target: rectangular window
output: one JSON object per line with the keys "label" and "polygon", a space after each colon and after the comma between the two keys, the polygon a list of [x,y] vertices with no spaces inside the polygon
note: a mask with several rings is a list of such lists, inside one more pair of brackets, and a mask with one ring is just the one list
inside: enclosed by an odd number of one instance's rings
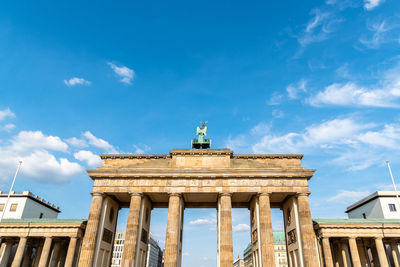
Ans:
{"label": "rectangular window", "polygon": [[4,209],[5,204],[0,204],[0,211],[2,212]]}
{"label": "rectangular window", "polygon": [[364,213],[362,215],[364,220],[365,218],[366,220],[366,214]]}
{"label": "rectangular window", "polygon": [[10,212],[15,212],[17,210],[18,204],[11,204],[10,208]]}
{"label": "rectangular window", "polygon": [[392,212],[396,212],[396,209],[395,204],[388,204],[389,206],[389,210]]}

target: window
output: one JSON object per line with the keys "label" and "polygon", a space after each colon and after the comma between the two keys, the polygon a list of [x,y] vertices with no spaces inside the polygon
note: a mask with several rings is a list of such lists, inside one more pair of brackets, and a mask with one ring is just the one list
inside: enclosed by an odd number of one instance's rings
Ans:
{"label": "window", "polygon": [[40,219],[43,218],[43,213],[40,213],[39,219],[40,217]]}
{"label": "window", "polygon": [[17,210],[18,204],[11,204],[9,212],[10,211],[11,212],[15,212]]}
{"label": "window", "polygon": [[396,209],[395,204],[388,204],[390,212],[391,211],[392,212],[396,212]]}
{"label": "window", "polygon": [[0,211],[3,211],[4,209],[4,205],[6,204],[0,204]]}
{"label": "window", "polygon": [[363,219],[366,219],[366,214],[364,213],[362,213]]}

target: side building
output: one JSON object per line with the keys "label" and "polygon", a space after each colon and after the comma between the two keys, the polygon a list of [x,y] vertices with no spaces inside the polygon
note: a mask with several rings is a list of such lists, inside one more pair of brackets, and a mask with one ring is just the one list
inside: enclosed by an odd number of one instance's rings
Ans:
{"label": "side building", "polygon": [[[274,243],[275,259],[276,267],[288,267],[286,248],[285,233],[282,231],[274,231],[273,234],[274,239]],[[243,261],[244,267],[254,267],[253,262],[252,247],[250,242],[243,252]]]}
{"label": "side building", "polygon": [[[146,267],[162,267],[163,253],[162,249],[159,247],[158,243],[154,237],[150,235],[147,246],[148,246],[146,260]],[[111,263],[111,267],[120,267],[121,263],[124,246],[125,236],[125,232],[116,232],[114,243]]]}
{"label": "side building", "polygon": [[59,207],[49,202],[38,196],[33,194],[29,191],[24,191],[21,193],[17,193],[14,191],[12,191],[8,202],[6,207],[5,207],[7,200],[8,195],[0,190],[0,217],[4,219],[56,219],[60,211]]}

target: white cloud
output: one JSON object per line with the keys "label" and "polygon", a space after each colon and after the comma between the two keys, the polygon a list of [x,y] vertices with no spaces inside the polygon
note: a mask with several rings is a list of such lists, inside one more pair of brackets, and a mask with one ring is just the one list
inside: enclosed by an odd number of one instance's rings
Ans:
{"label": "white cloud", "polygon": [[73,77],[68,80],[64,79],[64,83],[68,86],[83,85],[90,85],[91,83],[91,82],[86,80],[83,78]]}
{"label": "white cloud", "polygon": [[0,131],[6,131],[8,132],[15,128],[15,125],[10,123],[11,124],[7,124],[3,126],[0,125]]}
{"label": "white cloud", "polygon": [[400,101],[400,65],[397,66],[384,72],[379,79],[378,83],[376,85],[364,86],[359,85],[355,82],[351,81],[344,83],[335,83],[328,86],[322,91],[320,91],[315,95],[308,98],[307,101],[311,106],[319,106],[330,105],[367,107],[399,108],[400,106],[399,99]]}
{"label": "white cloud", "polygon": [[369,195],[371,193],[368,191],[352,191],[342,190],[335,195],[329,198],[328,199],[329,202],[333,202],[347,204],[351,204]]}
{"label": "white cloud", "polygon": [[91,132],[87,131],[83,133],[83,136],[86,137],[89,143],[90,144],[96,147],[100,148],[104,150],[108,153],[115,154],[119,152],[110,144],[106,141],[93,135]]}
{"label": "white cloud", "polygon": [[59,152],[66,152],[68,147],[66,143],[62,142],[60,138],[56,136],[47,136],[39,131],[20,131],[17,135],[12,137],[8,143],[4,143],[4,145],[0,146],[0,179],[5,179],[10,177],[15,170],[16,165],[19,160],[23,161],[21,171],[21,175],[24,177],[35,180],[55,183],[67,181],[72,177],[82,172],[83,168],[77,163],[71,161],[64,157],[57,159],[55,155],[51,154],[48,150],[51,150]]}
{"label": "white cloud", "polygon": [[380,5],[383,1],[384,0],[364,0],[364,8],[368,10],[371,10],[375,8]]}
{"label": "white cloud", "polygon": [[118,66],[110,62],[106,63],[111,67],[116,74],[121,77],[121,82],[127,84],[131,84],[131,83],[134,78],[135,74],[134,70],[131,69],[125,66]]}
{"label": "white cloud", "polygon": [[261,139],[252,146],[253,152],[258,153],[297,153],[313,147],[325,147],[337,144],[343,144],[348,142],[348,138],[350,138],[364,129],[371,127],[373,125],[367,124],[361,124],[349,118],[344,119],[336,119],[313,125],[306,127],[305,132],[301,133],[292,132],[282,135],[274,135],[270,133],[266,133]]}
{"label": "white cloud", "polygon": [[2,121],[6,119],[7,118],[11,118],[15,117],[15,114],[8,108],[4,110],[0,110],[0,121]]}
{"label": "white cloud", "polygon": [[196,219],[198,220],[191,221],[190,220],[189,225],[193,225],[197,226],[202,225],[209,225],[216,224],[216,220],[214,219]]}
{"label": "white cloud", "polygon": [[12,149],[16,151],[26,151],[34,149],[44,149],[48,150],[61,151],[65,152],[69,146],[56,136],[48,136],[44,135],[41,131],[21,131],[15,136],[11,139]]}
{"label": "white cloud", "polygon": [[250,226],[246,224],[240,224],[233,226],[232,229],[233,232],[241,232],[250,231]]}
{"label": "white cloud", "polygon": [[190,256],[190,253],[186,252],[185,252],[184,253],[183,251],[182,256],[187,256],[185,257]]}
{"label": "white cloud", "polygon": [[102,161],[100,157],[90,151],[85,150],[81,150],[81,151],[74,153],[75,160],[76,159],[80,161],[84,161],[91,167],[97,167],[101,166]]}
{"label": "white cloud", "polygon": [[305,79],[301,79],[296,83],[289,84],[286,88],[286,90],[290,99],[297,99],[299,93],[308,91],[307,90],[306,85],[307,85],[307,81]]}
{"label": "white cloud", "polygon": [[73,137],[71,138],[65,139],[66,142],[72,146],[80,148],[87,147],[88,145],[86,141],[82,139],[79,139],[75,137]]}
{"label": "white cloud", "polygon": [[[250,130],[248,134],[242,134],[235,137],[230,136],[225,142],[226,146],[232,149],[237,153],[303,153],[328,156],[330,164],[344,166],[349,170],[362,170],[374,165],[379,164],[387,160],[387,155],[398,156],[398,151],[397,149],[400,145],[400,124],[396,123],[379,125],[371,123],[363,123],[358,118],[338,118],[316,124],[305,126],[303,131],[296,131],[284,133],[273,133],[271,128],[264,127],[263,133],[256,131]],[[259,128],[258,125],[253,128]]]}

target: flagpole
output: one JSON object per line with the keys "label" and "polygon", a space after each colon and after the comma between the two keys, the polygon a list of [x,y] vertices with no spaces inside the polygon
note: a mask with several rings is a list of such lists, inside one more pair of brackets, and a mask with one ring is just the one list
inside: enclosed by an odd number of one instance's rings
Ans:
{"label": "flagpole", "polygon": [[3,210],[2,213],[0,220],[0,222],[2,222],[4,215],[6,212],[7,206],[12,192],[15,181],[19,171],[22,164],[22,161],[20,160],[15,174],[13,180],[10,190],[8,194],[6,202]]}
{"label": "flagpole", "polygon": [[392,181],[396,196],[398,204],[398,208],[400,209],[400,202],[396,186],[392,173],[389,161],[386,161],[389,171]]}

